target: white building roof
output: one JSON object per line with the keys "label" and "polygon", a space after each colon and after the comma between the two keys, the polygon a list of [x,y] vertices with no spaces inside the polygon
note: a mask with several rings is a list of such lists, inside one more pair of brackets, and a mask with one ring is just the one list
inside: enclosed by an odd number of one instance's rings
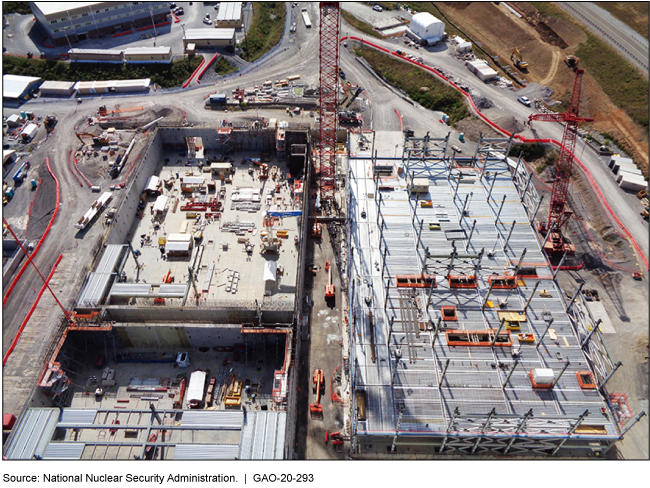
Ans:
{"label": "white building roof", "polygon": [[124,49],[124,56],[133,55],[149,55],[162,54],[162,55],[171,53],[171,47],[167,46],[161,46],[157,47],[131,47]]}
{"label": "white building roof", "polygon": [[46,90],[67,90],[72,91],[75,84],[72,80],[71,82],[65,81],[46,81],[41,84],[39,88],[41,91]]}
{"label": "white building roof", "polygon": [[423,38],[431,37],[431,34],[436,35],[436,30],[440,29],[437,25],[442,25],[442,29],[444,32],[444,23],[429,13],[427,12],[419,12],[411,17],[410,27],[417,35]]}
{"label": "white building roof", "polygon": [[87,7],[104,3],[105,2],[33,2],[36,6],[44,15],[48,15],[58,13],[64,13],[70,9],[77,9]]}
{"label": "white building roof", "polygon": [[242,16],[242,2],[221,2],[219,11],[217,17],[217,22],[221,21],[240,20]]}
{"label": "white building roof", "polygon": [[167,203],[168,199],[168,196],[164,195],[159,195],[154,205],[154,211],[157,212],[163,212]]}
{"label": "white building roof", "polygon": [[31,77],[8,74],[4,74],[3,77],[3,97],[10,98],[19,98],[27,88],[33,83],[41,79],[38,77]]}
{"label": "white building roof", "polygon": [[116,55],[118,56],[122,54],[122,50],[116,49],[89,49],[73,48],[68,50],[68,54],[78,54],[101,55]]}
{"label": "white building roof", "polygon": [[235,34],[235,28],[202,28],[200,29],[186,29],[186,40],[190,41],[207,40],[225,40],[234,38]]}

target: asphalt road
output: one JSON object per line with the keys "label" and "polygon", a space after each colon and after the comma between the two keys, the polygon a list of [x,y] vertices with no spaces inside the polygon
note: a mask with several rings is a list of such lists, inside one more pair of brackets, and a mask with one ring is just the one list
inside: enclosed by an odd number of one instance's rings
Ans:
{"label": "asphalt road", "polygon": [[642,71],[647,79],[649,73],[648,69],[649,61],[648,55],[649,45],[648,41],[605,10],[599,7],[592,2],[557,2],[559,6],[571,14],[574,18],[617,50],[636,67]]}

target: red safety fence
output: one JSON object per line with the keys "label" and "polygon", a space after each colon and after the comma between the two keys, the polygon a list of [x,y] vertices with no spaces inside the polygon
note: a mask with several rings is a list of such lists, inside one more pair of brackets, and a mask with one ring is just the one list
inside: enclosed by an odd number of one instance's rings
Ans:
{"label": "red safety fence", "polygon": [[42,42],[43,45],[49,48],[56,48],[56,46],[47,43],[48,37],[44,37],[41,42]]}
{"label": "red safety fence", "polygon": [[199,65],[195,70],[187,81],[183,83],[182,88],[186,88],[190,83],[199,70],[200,70],[205,63],[205,59],[203,59]]}
{"label": "red safety fence", "polygon": [[137,30],[135,31],[141,31],[150,29],[154,27],[159,27],[165,25],[170,25],[171,23],[170,21],[166,21],[160,23],[147,26],[135,29]]}
{"label": "red safety fence", "polygon": [[[464,95],[468,102],[472,111],[485,122],[499,132],[509,137],[513,134],[502,128],[482,114],[475,105],[470,95],[455,84],[432,68],[423,64],[396,53],[370,42],[355,36],[341,37],[340,42],[349,39],[357,41],[416,65],[430,72]],[[616,222],[633,245],[644,265],[645,269],[649,268],[648,260],[641,250],[638,244],[626,227],[621,222],[615,214],[594,179],[590,172],[580,160],[574,154],[573,159],[588,179],[603,205],[611,217]],[[518,134],[513,137],[524,143],[538,143],[553,144],[562,149],[562,144],[556,140],[552,139],[528,139]]]}
{"label": "red safety fence", "polygon": [[112,37],[117,37],[125,35],[130,34],[134,31],[130,30],[129,31],[121,32],[113,34]]}
{"label": "red safety fence", "polygon": [[88,185],[89,187],[93,186],[92,184],[85,176],[77,166],[78,160],[79,159],[75,158],[74,157],[73,162],[75,168],[79,174],[84,180]]}
{"label": "red safety fence", "polygon": [[200,79],[211,64],[216,60],[219,55],[220,54],[216,53],[215,54],[204,66],[197,76],[196,80],[200,85]]}
{"label": "red safety fence", "polygon": [[17,282],[20,278],[29,264],[37,254],[45,240],[58,213],[60,201],[60,188],[58,180],[51,169],[48,156],[46,158],[46,162],[48,170],[55,181],[56,185],[56,201],[54,211],[49,223],[43,235],[39,241],[33,252],[29,255],[27,260],[21,268],[9,286],[3,300],[3,306],[5,305],[7,300],[14,288]]}
{"label": "red safety fence", "polygon": [[68,166],[71,172],[75,177],[79,183],[81,187],[83,187],[83,183],[75,172],[72,167],[71,161],[71,157],[72,149],[69,149],[68,156]]}
{"label": "red safety fence", "polygon": [[12,353],[19,340],[26,325],[34,312],[54,273],[63,256],[61,253],[52,268],[52,269],[47,277],[45,282],[41,288],[36,298],[36,299],[20,327],[9,348],[3,358],[3,367],[4,367],[9,357]]}

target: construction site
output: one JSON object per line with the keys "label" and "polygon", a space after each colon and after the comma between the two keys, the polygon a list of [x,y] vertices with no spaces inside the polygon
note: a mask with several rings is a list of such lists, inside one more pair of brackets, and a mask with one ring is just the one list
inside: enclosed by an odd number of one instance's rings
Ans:
{"label": "construction site", "polygon": [[[610,381],[622,365],[605,342],[612,322],[580,279],[570,291],[563,290],[562,273],[583,269],[573,261],[581,238],[568,230],[573,213],[569,190],[579,125],[594,120],[579,114],[583,70],[576,68],[570,104],[564,112],[531,114],[526,123],[558,122],[564,125],[550,195],[539,192],[531,165],[511,154],[516,136],[484,137],[466,145],[463,157],[442,114],[439,126],[405,128],[397,108],[401,130],[366,129],[364,116],[345,110],[364,90],[350,86],[351,103],[341,81],[339,3],[319,2],[318,116],[307,123],[277,121],[286,114],[275,107],[256,117],[225,113],[202,93],[195,123],[176,105],[123,108],[100,105],[94,117],[76,115],[68,130],[81,145],[67,151],[68,181],[88,188],[84,210],[67,216],[65,226],[79,243],[86,239],[89,259],[70,267],[62,278],[54,274],[64,248],[41,290],[66,288],[73,300],[58,301],[32,319],[55,323],[43,332],[28,329],[22,346],[16,338],[5,358],[5,386],[20,392],[2,450],[7,459],[171,460],[294,459],[425,459],[481,456],[515,458],[604,458],[646,414],[632,407],[625,392],[613,391]],[[37,385],[21,385],[25,362],[38,377]],[[22,349],[30,340],[43,349],[32,361]]]}

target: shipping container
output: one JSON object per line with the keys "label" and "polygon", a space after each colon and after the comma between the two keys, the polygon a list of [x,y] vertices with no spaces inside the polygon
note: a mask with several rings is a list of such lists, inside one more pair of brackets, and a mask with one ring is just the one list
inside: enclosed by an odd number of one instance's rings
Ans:
{"label": "shipping container", "polygon": [[636,192],[646,189],[648,187],[648,183],[643,176],[635,175],[623,175],[620,182],[618,183],[620,187],[626,190],[630,190]]}

